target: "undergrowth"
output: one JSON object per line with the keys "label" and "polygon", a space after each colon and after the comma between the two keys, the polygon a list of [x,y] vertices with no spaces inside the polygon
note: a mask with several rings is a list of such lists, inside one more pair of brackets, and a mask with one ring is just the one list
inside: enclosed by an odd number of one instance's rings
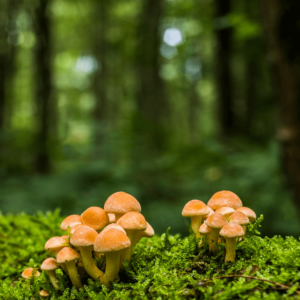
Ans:
{"label": "undergrowth", "polygon": [[[216,254],[209,253],[205,245],[199,249],[198,243],[192,235],[181,239],[179,235],[169,235],[168,230],[160,236],[156,236],[151,239],[143,239],[136,247],[129,265],[126,261],[125,268],[120,274],[120,282],[115,282],[111,291],[94,280],[87,278],[82,278],[85,288],[78,290],[72,286],[70,280],[61,271],[57,270],[61,291],[54,290],[45,272],[32,283],[29,291],[26,281],[20,277],[22,272],[26,267],[39,267],[43,260],[51,255],[44,250],[44,243],[52,236],[64,234],[58,228],[62,219],[57,211],[43,215],[29,216],[24,214],[0,216],[0,260],[1,264],[0,275],[0,299],[39,299],[38,292],[42,289],[47,290],[51,296],[50,300],[59,299],[194,299],[289,299],[298,298],[298,284],[300,280],[300,241],[292,237],[283,238],[279,236],[260,238],[257,232],[263,217],[259,218],[255,224],[250,226],[249,233],[245,239],[237,244],[237,263],[224,263],[225,249],[224,242],[219,245],[220,251]],[[100,268],[104,269],[104,261],[95,261]],[[223,277],[228,275],[251,276],[251,278],[237,277]],[[273,282],[257,280],[252,277],[269,280]]]}

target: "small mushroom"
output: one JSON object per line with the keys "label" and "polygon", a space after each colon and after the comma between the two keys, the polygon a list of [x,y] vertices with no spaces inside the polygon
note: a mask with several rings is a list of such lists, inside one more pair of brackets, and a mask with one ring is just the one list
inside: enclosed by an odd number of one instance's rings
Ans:
{"label": "small mushroom", "polygon": [[37,269],[33,268],[28,268],[26,269],[22,272],[22,277],[27,280],[28,288],[29,290],[30,288],[30,279],[33,277],[31,276],[38,277],[40,276],[40,272]]}
{"label": "small mushroom", "polygon": [[206,223],[204,223],[200,226],[199,231],[200,233],[203,237],[202,241],[200,241],[199,246],[201,246],[205,240],[206,240],[210,248],[211,239],[210,236],[212,229],[209,227],[208,227]]}
{"label": "small mushroom", "polygon": [[102,208],[98,207],[90,207],[83,212],[81,216],[82,222],[83,224],[88,226],[92,228],[97,231],[99,231],[107,225],[109,221],[108,217],[106,213]]}
{"label": "small mushroom", "polygon": [[48,258],[44,260],[41,266],[41,270],[45,271],[48,273],[50,280],[52,284],[55,289],[59,290],[60,288],[58,284],[58,280],[55,273],[55,270],[59,267],[57,261],[53,258]]}
{"label": "small mushroom", "polygon": [[43,290],[41,290],[40,293],[39,293],[42,298],[46,299],[49,295],[49,293],[47,291]]}
{"label": "small mushroom", "polygon": [[222,236],[226,239],[226,251],[225,262],[235,262],[236,252],[236,238],[242,237],[244,235],[244,231],[243,229],[238,223],[234,222],[229,222],[231,223],[228,223],[221,229],[220,234]]}
{"label": "small mushroom", "polygon": [[100,270],[98,268],[93,261],[92,254],[93,247],[95,239],[97,238],[98,234],[94,229],[88,226],[82,226],[75,230],[75,231],[72,236],[70,241],[72,245],[79,248],[81,255],[81,259],[84,267],[86,271],[94,280],[98,280],[98,278],[101,282],[103,279],[104,273]]}
{"label": "small mushroom", "polygon": [[218,212],[222,214],[226,219],[230,217],[235,211],[233,208],[229,207],[222,207],[216,210],[216,212]]}
{"label": "small mushroom", "polygon": [[[239,211],[245,214],[248,218],[251,223],[255,221],[256,219],[256,213],[251,209],[247,207],[241,207],[239,208],[235,211]],[[245,227],[245,231],[246,233],[246,229]]]}
{"label": "small mushroom", "polygon": [[61,229],[64,231],[67,231],[68,226],[69,227],[71,228],[76,225],[81,224],[82,224],[81,216],[77,215],[71,215],[67,217],[62,221],[61,225]]}
{"label": "small mushroom", "polygon": [[[118,220],[117,224],[121,226],[126,232],[127,235],[130,240],[130,243],[133,244],[133,242],[135,235],[138,231],[142,231],[146,230],[147,226],[147,223],[144,217],[141,213],[135,212],[129,212],[125,214]],[[128,248],[122,251],[121,256],[121,262],[120,260],[121,266],[124,262],[126,258],[129,262],[130,261],[131,255],[131,247]]]}
{"label": "small mushroom", "polygon": [[114,279],[118,277],[118,274],[120,266],[120,251],[124,249],[129,248],[131,245],[130,241],[126,234],[120,230],[115,228],[111,228],[111,229],[101,232],[97,237],[94,243],[94,251],[102,253],[105,253],[106,257],[106,268],[103,283],[106,287],[111,287],[110,282],[113,282]]}
{"label": "small mushroom", "polygon": [[250,223],[248,222],[250,222],[248,217],[243,213],[239,211],[236,211],[235,213],[230,216],[229,221],[231,222],[235,222],[242,226],[243,229],[246,234],[247,225]]}
{"label": "small mushroom", "polygon": [[209,211],[205,203],[199,200],[191,200],[185,205],[182,211],[182,216],[185,217],[190,217],[191,219],[191,225],[192,229],[196,236],[196,238],[198,238],[202,235],[199,233],[199,229],[202,223],[203,217],[209,213]]}
{"label": "small mushroom", "polygon": [[209,250],[213,252],[217,252],[218,250],[217,246],[216,245],[218,242],[219,237],[219,233],[221,229],[227,222],[226,218],[220,213],[216,212],[215,213],[209,216],[206,221],[206,225],[210,227],[212,229],[210,237],[211,242],[210,240],[209,246],[210,246]]}
{"label": "small mushroom", "polygon": [[117,192],[113,194],[106,200],[106,201],[104,205],[104,209],[106,213],[115,214],[115,222],[116,222],[126,213],[134,211],[141,213],[141,208],[140,204],[137,200],[136,198],[129,194],[124,192]]}
{"label": "small mushroom", "polygon": [[82,287],[81,281],[80,280],[78,276],[78,272],[75,264],[75,260],[79,260],[80,256],[78,252],[73,249],[69,247],[65,247],[58,253],[57,258],[57,262],[59,263],[63,263],[65,264],[68,271],[68,273],[73,285],[77,287]]}
{"label": "small mushroom", "polygon": [[242,202],[238,196],[234,193],[230,191],[220,191],[216,193],[215,193],[208,202],[207,205],[208,206],[212,208],[214,210],[216,210],[222,207],[230,207],[236,210],[239,207],[243,207]]}

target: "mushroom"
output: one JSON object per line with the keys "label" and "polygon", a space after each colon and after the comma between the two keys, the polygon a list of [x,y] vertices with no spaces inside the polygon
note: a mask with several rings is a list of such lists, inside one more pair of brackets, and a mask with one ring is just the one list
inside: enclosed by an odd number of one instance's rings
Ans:
{"label": "mushroom", "polygon": [[59,267],[57,261],[53,258],[48,258],[44,260],[41,266],[41,270],[45,271],[48,273],[50,280],[52,284],[55,289],[59,290],[60,288],[58,284],[58,280],[55,273],[55,270]]}
{"label": "mushroom", "polygon": [[241,207],[239,208],[235,211],[239,211],[245,214],[248,218],[250,222],[254,222],[256,219],[256,213],[251,209],[247,207]]}
{"label": "mushroom", "polygon": [[215,193],[208,202],[207,205],[208,206],[212,208],[214,210],[216,210],[222,207],[230,207],[234,209],[237,209],[238,207],[242,207],[242,202],[238,196],[234,193],[230,191],[220,191],[216,193]]}
{"label": "mushroom", "polygon": [[113,223],[108,225],[101,231],[103,232],[108,230],[112,228],[114,228],[120,230],[126,234],[126,231],[119,225],[115,223]]}
{"label": "mushroom", "polygon": [[[66,248],[66,241],[61,237],[55,236],[57,237],[53,237],[48,240],[45,245],[45,250],[53,253],[57,259],[57,255],[65,246]],[[68,274],[68,272],[66,266],[63,264],[61,264],[62,269]]]}
{"label": "mushroom", "polygon": [[79,224],[77,225],[76,225],[72,227],[71,227],[70,231],[72,235],[73,234],[77,228],[84,226],[85,226],[87,225]]}
{"label": "mushroom", "polygon": [[209,213],[209,211],[205,203],[199,200],[191,200],[185,205],[182,211],[182,216],[185,217],[190,217],[191,219],[191,227],[197,238],[201,237],[201,234],[199,233],[199,229],[202,223],[203,217]]}
{"label": "mushroom", "polygon": [[143,231],[137,231],[133,239],[133,241],[131,245],[131,252],[132,252],[137,243],[141,240],[140,239],[144,237],[149,238],[153,237],[155,233],[153,229],[149,223],[147,222],[146,221],[147,226],[145,230]]}
{"label": "mushroom", "polygon": [[200,234],[203,236],[202,242],[201,240],[199,244],[200,247],[205,240],[206,240],[210,248],[210,245],[211,241],[210,236],[212,229],[209,227],[208,227],[206,223],[204,223],[200,226],[199,230]]}
{"label": "mushroom", "polygon": [[219,237],[219,233],[221,229],[227,222],[226,218],[220,213],[216,212],[215,213],[209,216],[206,221],[206,225],[208,226],[212,229],[210,237],[209,250],[213,252],[217,252],[218,250],[217,246],[216,245],[218,242]]}
{"label": "mushroom", "polygon": [[129,194],[124,192],[117,192],[113,194],[106,200],[106,201],[104,205],[104,209],[106,213],[111,213],[115,214],[115,222],[116,222],[126,213],[134,211],[141,213],[141,208],[140,204],[137,200],[136,198]]}
{"label": "mushroom", "polygon": [[115,214],[109,213],[107,214],[109,219],[109,224],[115,223],[116,221],[116,219]]}
{"label": "mushroom", "polygon": [[82,222],[83,224],[88,226],[92,228],[97,231],[99,231],[108,224],[109,220],[107,215],[105,211],[102,208],[98,207],[90,207],[83,212],[81,216]]}
{"label": "mushroom", "polygon": [[33,277],[31,276],[37,277],[41,276],[40,275],[39,271],[37,269],[33,268],[29,268],[25,269],[22,273],[22,277],[27,280],[28,288],[29,290],[30,288],[30,279]]}
{"label": "mushroom", "polygon": [[235,211],[233,208],[229,207],[222,207],[216,210],[216,212],[218,212],[222,214],[226,219],[230,217]]}
{"label": "mushroom", "polygon": [[46,291],[45,290],[41,290],[40,293],[39,293],[42,298],[47,298],[49,295],[50,294]]}
{"label": "mushroom", "polygon": [[120,230],[115,228],[110,228],[112,229],[102,231],[97,237],[94,243],[94,251],[98,252],[105,253],[106,257],[106,268],[103,283],[105,286],[110,287],[110,282],[113,282],[114,279],[118,277],[118,275],[120,264],[120,251],[124,249],[129,248],[131,245],[130,241],[126,234]]}
{"label": "mushroom", "polygon": [[[133,242],[136,232],[146,230],[147,226],[147,223],[144,217],[141,213],[137,212],[129,212],[125,214],[118,220],[117,224],[121,226],[126,232],[127,235],[130,240],[130,243],[133,244]],[[121,262],[120,260],[121,266],[124,262],[126,258],[129,262],[130,261],[131,255],[131,247],[126,249],[121,253]]]}
{"label": "mushroom", "polygon": [[65,247],[58,253],[57,258],[57,262],[59,263],[63,263],[65,264],[68,271],[68,273],[73,285],[77,287],[82,287],[81,281],[80,280],[78,276],[78,272],[74,261],[80,259],[80,256],[78,252],[73,249],[69,247]]}
{"label": "mushroom", "polygon": [[82,224],[81,216],[77,215],[71,215],[67,217],[62,221],[61,225],[61,229],[64,231],[67,231],[68,226],[69,227],[71,228],[76,225],[81,224]]}
{"label": "mushroom", "polygon": [[243,229],[246,234],[246,230],[247,226],[249,223],[250,222],[248,217],[243,213],[240,211],[236,211],[235,213],[230,216],[229,221],[231,222],[235,222],[242,226]]}
{"label": "mushroom", "polygon": [[221,229],[220,234],[222,236],[226,239],[226,251],[225,262],[235,262],[236,252],[236,238],[241,237],[245,234],[243,229],[238,223],[234,222],[229,222],[231,223],[228,223]]}
{"label": "mushroom", "polygon": [[81,255],[81,259],[84,267],[87,273],[95,280],[99,279],[100,277],[100,281],[102,281],[104,274],[101,270],[98,269],[98,268],[93,261],[92,254],[93,247],[94,243],[95,240],[98,235],[97,231],[92,228],[88,226],[82,226],[75,230],[75,231],[72,236],[70,241],[72,245],[79,248]]}

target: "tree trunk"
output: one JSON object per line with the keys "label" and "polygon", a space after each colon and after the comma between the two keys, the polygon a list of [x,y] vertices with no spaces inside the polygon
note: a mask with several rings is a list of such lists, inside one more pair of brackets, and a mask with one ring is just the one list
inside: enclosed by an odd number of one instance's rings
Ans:
{"label": "tree trunk", "polygon": [[223,135],[228,136],[232,134],[234,130],[234,117],[232,95],[231,69],[230,65],[231,59],[232,45],[231,47],[232,31],[229,22],[226,18],[231,11],[231,0],[216,0],[216,39],[217,47],[216,45],[217,81],[217,86],[219,113],[221,132]]}
{"label": "tree trunk", "polygon": [[107,57],[107,50],[108,46],[105,38],[105,34],[107,23],[107,2],[104,0],[95,1],[95,11],[96,13],[94,25],[95,27],[94,37],[95,41],[94,46],[94,56],[98,64],[98,67],[94,75],[93,88],[96,98],[96,104],[94,112],[95,128],[95,133],[94,137],[95,145],[95,153],[98,157],[102,151],[101,150],[105,142],[105,136],[107,135],[108,127],[108,110],[107,87],[108,82],[107,81],[107,65],[106,61]]}
{"label": "tree trunk", "polygon": [[137,62],[137,81],[138,85],[137,90],[137,108],[140,119],[137,125],[140,134],[148,137],[146,143],[150,143],[153,150],[162,148],[164,143],[163,140],[163,131],[162,126],[168,118],[168,104],[165,91],[163,79],[159,75],[160,64],[159,60],[160,56],[159,50],[161,41],[159,37],[159,30],[160,20],[162,13],[163,0],[158,0],[154,1],[150,0],[144,0],[144,7],[140,19],[140,23],[138,27],[138,35],[136,48],[137,50],[136,56]]}
{"label": "tree trunk", "polygon": [[299,0],[261,0],[264,25],[269,51],[269,58],[273,71],[276,95],[278,100],[281,124],[279,130],[279,137],[281,145],[281,161],[294,194],[294,203],[300,213],[300,45],[298,40],[300,33],[299,24],[300,20],[299,13]]}
{"label": "tree trunk", "polygon": [[51,130],[50,132],[53,109],[54,104],[52,94],[53,89],[52,84],[51,53],[51,40],[50,27],[51,27],[48,8],[50,4],[50,0],[40,0],[38,6],[35,11],[35,23],[34,25],[36,33],[36,49],[35,54],[36,76],[36,94],[35,94],[37,109],[37,135],[35,147],[36,155],[36,168],[39,173],[48,173],[50,170],[50,156],[49,145]]}

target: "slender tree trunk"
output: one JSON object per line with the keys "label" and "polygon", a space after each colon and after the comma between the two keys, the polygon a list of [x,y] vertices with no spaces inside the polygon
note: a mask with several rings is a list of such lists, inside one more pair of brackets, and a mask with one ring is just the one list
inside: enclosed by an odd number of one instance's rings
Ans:
{"label": "slender tree trunk", "polygon": [[95,73],[93,85],[93,89],[96,97],[96,104],[94,112],[95,128],[95,140],[96,156],[99,156],[102,148],[105,142],[105,136],[107,135],[108,125],[108,110],[107,87],[108,82],[107,79],[107,65],[106,61],[107,57],[107,50],[108,46],[107,42],[105,38],[105,34],[107,27],[107,6],[108,4],[106,0],[99,0],[94,2],[96,6],[95,10],[96,14],[94,24],[95,28],[94,37],[95,35],[94,52],[94,56],[98,64],[98,68]]}
{"label": "slender tree trunk", "polygon": [[232,134],[234,130],[234,116],[232,98],[232,84],[231,67],[230,67],[232,47],[231,43],[232,35],[232,30],[229,23],[225,25],[226,21],[226,18],[231,11],[231,0],[216,0],[216,28],[217,26],[216,34],[217,50],[216,48],[217,78],[217,85],[219,113],[220,120],[221,132],[223,135],[227,136]]}
{"label": "slender tree trunk", "polygon": [[299,13],[299,0],[261,0],[264,25],[269,51],[268,55],[273,69],[273,74],[275,81],[275,88],[278,101],[281,121],[279,132],[279,137],[281,144],[281,161],[294,194],[294,202],[300,214],[300,50],[299,37],[300,33],[299,24],[300,20]]}
{"label": "slender tree trunk", "polygon": [[199,106],[199,96],[197,92],[197,81],[193,81],[190,86],[189,105],[188,119],[189,125],[189,130],[190,142],[194,144],[196,140],[197,141],[198,134],[197,133],[197,125],[198,115],[197,111]]}
{"label": "slender tree trunk", "polygon": [[140,126],[139,130],[147,130],[147,132],[141,133],[147,137],[147,142],[151,143],[153,150],[163,148],[163,133],[162,126],[168,118],[168,103],[163,80],[159,75],[160,62],[159,61],[160,56],[159,51],[161,41],[159,37],[159,30],[160,20],[162,13],[163,0],[158,0],[154,1],[150,0],[144,0],[144,5],[142,13],[140,17],[140,23],[138,27],[138,34],[136,47],[137,51],[136,55],[137,61],[137,81],[138,85],[137,100],[137,107],[141,120],[144,125],[139,124],[136,126]]}
{"label": "slender tree trunk", "polygon": [[49,145],[51,130],[51,125],[53,109],[54,108],[50,107],[54,105],[52,94],[53,89],[52,84],[51,52],[51,36],[50,32],[51,22],[48,14],[49,10],[50,0],[40,0],[39,5],[36,9],[35,14],[36,45],[35,59],[36,69],[36,94],[35,94],[37,109],[37,135],[35,147],[36,151],[36,168],[39,173],[48,173],[51,167],[50,162],[50,156]]}

